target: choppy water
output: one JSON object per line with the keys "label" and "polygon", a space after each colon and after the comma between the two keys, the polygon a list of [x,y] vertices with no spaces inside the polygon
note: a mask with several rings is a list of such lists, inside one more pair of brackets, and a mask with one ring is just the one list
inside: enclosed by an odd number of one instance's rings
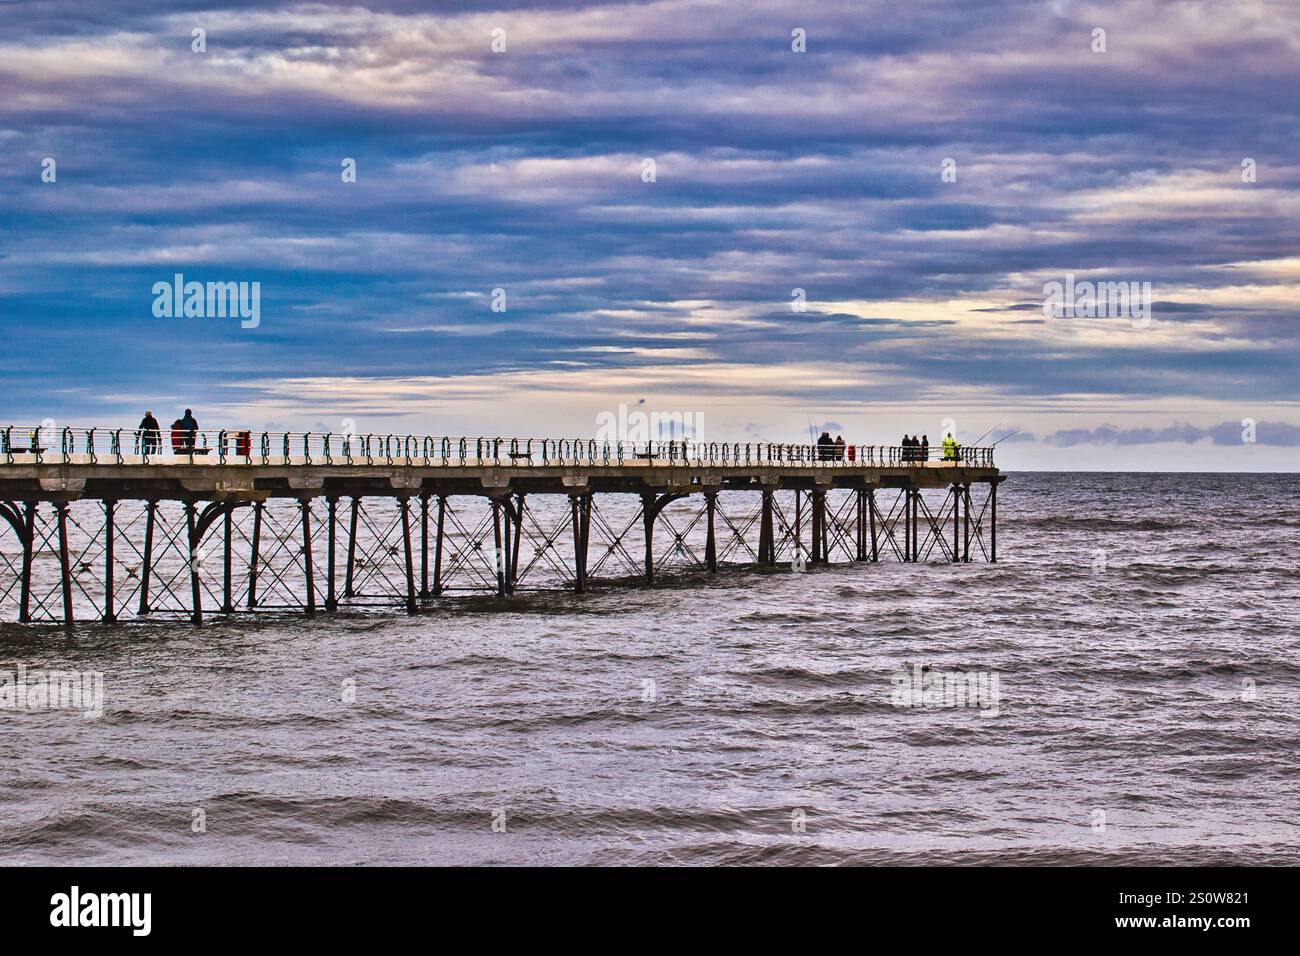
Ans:
{"label": "choppy water", "polygon": [[[67,711],[0,712],[7,753],[0,776],[0,863],[941,863],[1030,862],[1299,863],[1300,668],[1295,627],[1300,553],[1297,476],[1014,475],[1000,493],[999,565],[843,565],[807,574],[728,570],[715,579],[471,604],[416,617],[352,613],[329,617],[83,629],[70,641],[56,631],[0,626],[0,669],[56,667],[104,672],[106,714],[96,721]],[[894,706],[891,677],[907,664],[997,673],[1001,698],[997,717],[963,709]],[[346,681],[355,681],[356,703],[343,702]]]}

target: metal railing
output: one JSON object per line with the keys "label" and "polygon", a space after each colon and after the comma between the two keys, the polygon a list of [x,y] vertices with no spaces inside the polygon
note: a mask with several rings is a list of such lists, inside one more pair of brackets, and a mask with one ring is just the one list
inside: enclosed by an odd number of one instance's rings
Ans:
{"label": "metal railing", "polygon": [[393,434],[272,432],[237,429],[184,431],[164,428],[153,434],[130,428],[7,426],[0,430],[0,452],[6,464],[118,464],[321,465],[448,466],[481,465],[535,466],[558,465],[600,466],[629,465],[709,466],[780,465],[828,467],[883,466],[954,466],[993,467],[993,446],[959,446],[954,457],[946,457],[939,445],[924,448],[889,445],[828,445],[761,442],[701,442],[677,439],[632,442],[579,438],[440,437]]}

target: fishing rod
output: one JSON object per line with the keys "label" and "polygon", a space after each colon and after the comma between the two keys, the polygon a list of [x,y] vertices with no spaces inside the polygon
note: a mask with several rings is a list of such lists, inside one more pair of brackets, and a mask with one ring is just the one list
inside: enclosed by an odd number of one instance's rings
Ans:
{"label": "fishing rod", "polygon": [[989,429],[982,435],[972,442],[966,443],[971,446],[978,446],[979,442],[990,434],[999,427],[1001,423],[999,422]]}
{"label": "fishing rod", "polygon": [[1023,429],[1016,429],[1016,430],[1003,437],[997,441],[993,443],[992,447],[996,447],[997,444],[1010,438],[1019,433]]}

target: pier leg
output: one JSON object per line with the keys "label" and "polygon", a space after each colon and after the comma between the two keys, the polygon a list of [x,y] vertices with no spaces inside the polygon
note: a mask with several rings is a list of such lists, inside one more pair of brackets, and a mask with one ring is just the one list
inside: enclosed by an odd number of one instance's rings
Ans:
{"label": "pier leg", "polygon": [[758,559],[760,564],[775,565],[775,553],[773,511],[773,491],[765,489],[762,492],[762,499]]}
{"label": "pier leg", "polygon": [[588,493],[582,497],[581,506],[581,546],[583,575],[584,585],[587,579],[587,573],[589,553],[590,529],[590,518],[593,501],[592,495]]}
{"label": "pier leg", "polygon": [[497,582],[497,597],[506,597],[506,574],[504,565],[505,561],[503,550],[503,533],[501,517],[501,504],[497,498],[491,498],[491,505],[495,547],[494,554],[494,560]]}
{"label": "pier leg", "polygon": [[525,505],[525,498],[523,494],[519,494],[516,499],[513,517],[514,521],[513,546],[511,553],[509,583],[511,594],[514,590],[518,575],[521,542],[523,536],[522,527]]}
{"label": "pier leg", "polygon": [[590,494],[570,495],[575,555],[575,593],[585,593],[587,579],[587,561],[590,519],[591,498]]}
{"label": "pier leg", "polygon": [[436,525],[436,534],[434,552],[434,576],[432,592],[435,597],[441,596],[443,591],[441,574],[444,536],[444,524],[446,505],[446,497],[439,495],[438,500],[438,509]]}
{"label": "pier leg", "polygon": [[826,563],[828,557],[825,553],[824,543],[825,513],[825,493],[814,489],[810,494],[812,510],[811,523],[811,530],[812,538],[809,564]]}
{"label": "pier leg", "polygon": [[34,526],[37,503],[29,501],[24,503],[24,542],[23,559],[21,573],[19,623],[30,623],[31,582],[34,553]]}
{"label": "pier leg", "polygon": [[811,511],[810,529],[811,535],[809,565],[817,565],[821,559],[820,540],[821,542],[820,523],[822,512],[819,506],[819,493],[813,490],[809,495]]}
{"label": "pier leg", "polygon": [[919,560],[919,501],[921,492],[913,489],[912,496],[911,518],[912,528],[912,560],[915,564]]}
{"label": "pier leg", "polygon": [[570,507],[575,559],[575,576],[574,587],[575,593],[584,593],[586,569],[582,546],[579,497],[575,495],[570,495]]}
{"label": "pier leg", "polygon": [[996,496],[998,484],[996,480],[991,483],[990,496],[991,494],[990,505],[991,534],[990,561],[996,564],[997,558],[997,509]]}
{"label": "pier leg", "polygon": [[905,538],[904,539],[904,555],[903,560],[910,563],[912,559],[912,546],[911,542],[912,528],[912,524],[910,515],[912,506],[912,489],[906,489],[904,495],[904,506],[902,510],[902,517],[904,525]]}
{"label": "pier leg", "polygon": [[646,547],[646,584],[654,584],[654,523],[655,515],[653,494],[641,494],[641,526],[645,529]]}
{"label": "pier leg", "polygon": [[500,571],[504,577],[504,592],[508,597],[512,592],[513,571],[512,566],[513,509],[508,496],[501,500],[502,535],[499,559],[500,563]]}
{"label": "pier leg", "polygon": [[430,597],[429,584],[429,543],[428,539],[429,523],[429,494],[420,494],[420,533],[421,549],[420,554],[421,584],[419,594],[420,600],[426,600]]}
{"label": "pier leg", "polygon": [[971,536],[970,515],[971,506],[970,491],[970,484],[965,484],[962,490],[962,494],[964,502],[963,513],[964,540],[963,553],[963,562],[970,563],[970,540]]}
{"label": "pier leg", "polygon": [[202,624],[203,619],[202,612],[201,583],[198,564],[196,524],[196,507],[193,501],[186,501],[185,510],[188,533],[190,574],[192,599],[191,621],[195,624]]}
{"label": "pier leg", "polygon": [[74,623],[72,597],[72,582],[67,532],[67,517],[70,506],[65,502],[59,502],[56,506],[60,559],[61,581],[63,612],[65,628],[70,630]]}
{"label": "pier leg", "polygon": [[794,545],[796,559],[802,554],[802,492],[798,490],[794,491],[795,499]]}
{"label": "pier leg", "polygon": [[951,488],[953,503],[953,522],[952,561],[955,563],[959,561],[959,528],[961,499],[960,494],[960,485],[954,484]]}
{"label": "pier leg", "polygon": [[260,553],[260,540],[264,502],[254,502],[254,520],[251,545],[249,572],[249,587],[247,603],[249,609],[255,609],[257,605],[257,589]]}
{"label": "pier leg", "polygon": [[715,530],[716,492],[706,492],[705,496],[707,519],[705,562],[710,573],[717,573],[717,564]]}
{"label": "pier leg", "polygon": [[306,589],[305,612],[306,616],[313,616],[316,608],[313,555],[312,550],[310,516],[310,499],[302,498],[300,502],[303,547],[302,548]]}
{"label": "pier leg", "polygon": [[872,562],[878,562],[879,558],[878,543],[876,524],[876,518],[877,508],[874,496],[874,489],[868,489],[867,496],[869,528],[871,543],[871,558]]}
{"label": "pier leg", "polygon": [[328,523],[327,532],[327,577],[325,607],[326,611],[331,612],[337,610],[336,580],[336,529],[337,497],[328,497],[327,502],[328,511],[327,516]]}
{"label": "pier leg", "polygon": [[415,614],[417,610],[415,581],[413,551],[410,530],[410,506],[408,497],[403,497],[399,499],[404,546],[404,550],[407,592],[406,609],[408,614]]}
{"label": "pier leg", "polygon": [[104,500],[105,518],[105,574],[104,607],[101,618],[104,623],[114,623],[116,619],[114,601],[115,583],[114,568],[115,508],[116,502],[112,500]]}
{"label": "pier leg", "polygon": [[351,501],[351,507],[348,546],[347,561],[345,575],[344,598],[352,598],[354,594],[354,576],[356,545],[356,536],[358,524],[358,513],[361,499],[355,495]]}
{"label": "pier leg", "polygon": [[227,615],[233,613],[232,568],[233,520],[233,506],[227,506],[223,517],[224,531],[223,552],[223,603],[222,612]]}
{"label": "pier leg", "polygon": [[149,595],[152,566],[152,558],[154,531],[156,517],[157,501],[151,500],[146,503],[146,512],[145,535],[141,573],[140,599],[138,609],[139,615],[147,615],[150,611]]}
{"label": "pier leg", "polygon": [[829,531],[829,525],[826,498],[826,492],[821,492],[819,506],[820,514],[818,523],[820,530],[820,546],[823,563],[830,564],[829,541],[828,537]]}
{"label": "pier leg", "polygon": [[855,516],[855,560],[861,562],[866,560],[866,489],[858,489],[856,493]]}

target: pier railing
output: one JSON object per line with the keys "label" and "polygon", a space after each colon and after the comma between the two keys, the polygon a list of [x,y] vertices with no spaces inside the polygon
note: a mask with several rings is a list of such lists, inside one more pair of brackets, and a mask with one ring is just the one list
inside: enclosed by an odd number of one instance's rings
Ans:
{"label": "pier railing", "polygon": [[275,432],[240,429],[202,429],[192,432],[164,428],[153,434],[130,428],[15,426],[0,428],[0,454],[6,464],[119,464],[318,465],[457,466],[507,465],[516,467],[556,465],[599,466],[630,465],[706,466],[779,465],[837,468],[871,466],[994,466],[992,446],[959,446],[955,456],[945,456],[941,446],[918,447],[850,444],[842,448],[813,444],[758,442],[711,442],[677,439],[622,441],[581,438],[464,437],[367,433]]}

